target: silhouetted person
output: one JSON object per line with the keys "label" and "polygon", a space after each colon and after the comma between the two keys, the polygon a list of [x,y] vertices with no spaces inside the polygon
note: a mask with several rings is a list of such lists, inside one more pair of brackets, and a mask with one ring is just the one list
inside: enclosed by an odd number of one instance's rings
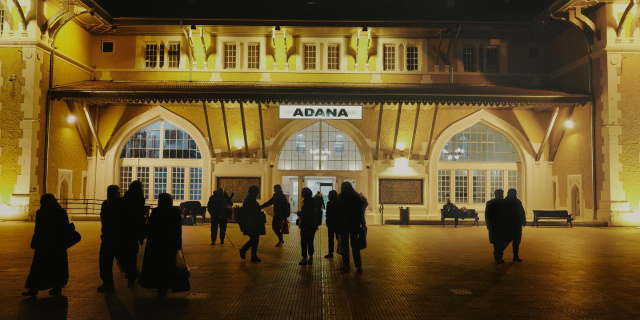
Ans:
{"label": "silhouetted person", "polygon": [[140,278],[140,285],[145,288],[156,288],[160,296],[166,295],[166,293],[172,286],[176,270],[176,259],[177,251],[182,248],[182,218],[179,210],[173,207],[173,201],[171,195],[167,193],[163,193],[159,195],[157,208],[153,209],[146,226],[146,233],[147,239]]}
{"label": "silhouetted person", "polygon": [[322,220],[323,210],[325,207],[324,199],[320,191],[318,191],[314,197],[313,195],[314,204],[315,202],[316,214],[316,219],[318,223],[318,225],[322,225]]}
{"label": "silhouetted person", "polygon": [[254,185],[249,187],[247,195],[243,202],[242,209],[241,225],[243,234],[249,236],[249,240],[245,244],[239,251],[240,256],[243,260],[246,259],[246,253],[251,247],[251,262],[260,262],[261,260],[257,255],[257,250],[259,242],[259,237],[261,234],[265,234],[265,230],[264,226],[266,222],[265,216],[261,212],[260,206],[256,199],[259,193],[259,187]]}
{"label": "silhouetted person", "polygon": [[504,264],[503,256],[503,252],[508,243],[509,239],[504,208],[503,191],[501,188],[494,191],[495,198],[486,202],[485,215],[486,226],[489,232],[489,241],[494,245],[494,260],[499,264]]}
{"label": "silhouetted person", "polygon": [[302,259],[298,265],[303,265],[312,264],[314,251],[314,237],[319,224],[317,220],[317,210],[318,206],[311,190],[306,187],[302,189],[302,193],[303,202],[302,209],[299,213],[300,222],[299,222],[301,246]]}
{"label": "silhouetted person", "polygon": [[227,223],[233,204],[231,199],[222,188],[217,189],[209,199],[207,206],[207,208],[211,216],[211,245],[214,245],[218,234],[218,228],[220,232],[220,243],[224,245],[224,241],[226,233]]}
{"label": "silhouetted person", "polygon": [[[145,202],[144,193],[141,181],[135,180],[130,184],[129,188],[122,199],[123,207],[123,211],[122,222],[124,227],[121,236],[122,253],[120,262],[120,266],[125,270],[136,269],[136,277],[139,273],[137,267],[137,257],[139,248],[144,242],[145,214]],[[135,277],[129,279],[128,286],[135,287]]]}
{"label": "silhouetted person", "polygon": [[115,257],[124,270],[127,278],[131,281],[135,281],[138,272],[136,266],[127,262],[126,253],[130,244],[123,240],[122,234],[126,228],[126,222],[122,200],[120,197],[120,188],[116,185],[110,185],[107,189],[107,199],[102,203],[100,212],[101,224],[101,243],[99,257],[99,261],[100,277],[103,283],[97,288],[98,292],[105,292],[114,290],[113,275],[113,262]]}
{"label": "silhouetted person", "polygon": [[343,265],[342,270],[345,271],[350,269],[349,243],[351,242],[351,247],[354,263],[358,273],[362,272],[362,265],[358,237],[360,232],[366,225],[361,197],[353,188],[350,182],[343,182],[341,185],[341,192],[338,199],[340,228],[340,232],[343,255]]}
{"label": "silhouetted person", "polygon": [[274,193],[272,197],[266,202],[261,205],[260,209],[273,205],[274,207],[274,215],[272,221],[272,229],[277,236],[279,240],[275,247],[279,247],[284,244],[283,235],[281,231],[282,226],[284,221],[287,219],[290,214],[290,205],[279,184],[275,184],[274,187]]}
{"label": "silhouetted person", "polygon": [[47,193],[42,196],[40,202],[41,207],[36,213],[36,218],[34,232],[31,243],[31,248],[34,249],[34,255],[28,277],[25,284],[28,291],[22,293],[23,296],[36,296],[39,290],[51,289],[48,294],[59,296],[63,287],[67,284],[69,276],[66,241],[69,224],[67,213],[59,204],[53,195]]}
{"label": "silhouetted person", "polygon": [[329,251],[325,258],[333,258],[334,248],[334,239],[337,239],[339,236],[339,218],[338,195],[335,190],[331,190],[328,195],[329,200],[326,205],[326,210],[325,214],[326,224],[328,231],[328,247]]}
{"label": "silhouetted person", "polygon": [[362,214],[364,218],[366,211],[366,210],[369,204],[367,198],[365,197],[363,192],[361,192],[359,193],[362,203]]}
{"label": "silhouetted person", "polygon": [[507,217],[507,226],[510,237],[513,241],[512,243],[513,255],[513,260],[517,262],[522,262],[519,256],[519,247],[522,237],[522,229],[526,224],[526,218],[525,211],[521,202],[517,197],[517,191],[514,189],[509,189],[506,197],[504,201],[505,210]]}
{"label": "silhouetted person", "polygon": [[458,223],[459,220],[458,215],[459,210],[457,206],[451,202],[450,198],[447,198],[446,201],[445,205],[443,205],[443,210],[448,213],[453,213],[455,217],[455,227],[457,227]]}

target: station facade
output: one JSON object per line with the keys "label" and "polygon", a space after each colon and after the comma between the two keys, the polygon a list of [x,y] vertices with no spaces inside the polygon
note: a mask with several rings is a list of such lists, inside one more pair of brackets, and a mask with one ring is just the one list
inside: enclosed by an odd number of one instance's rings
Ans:
{"label": "station facade", "polygon": [[541,21],[528,22],[529,29],[547,32],[544,36],[516,37],[496,32],[465,37],[458,29],[432,26],[337,26],[305,25],[294,22],[287,26],[224,25],[203,21],[191,24],[125,22],[81,1],[19,1],[20,10],[12,3],[2,1],[2,32],[0,38],[0,219],[32,219],[42,193],[51,193],[62,199],[105,199],[107,185],[116,184],[125,189],[132,180],[142,180],[148,203],[154,203],[159,193],[170,192],[176,202],[195,200],[204,203],[218,186],[237,191],[239,203],[246,185],[259,184],[262,202],[270,197],[273,184],[280,184],[296,208],[300,191],[305,186],[326,194],[347,180],[368,198],[367,220],[372,224],[399,217],[399,207],[411,207],[411,219],[440,220],[440,209],[448,197],[458,206],[483,211],[494,190],[516,188],[530,220],[534,209],[565,209],[578,221],[640,226],[640,149],[637,130],[640,114],[635,105],[640,99],[638,9],[627,1],[562,2],[553,6],[556,27],[548,31]]}

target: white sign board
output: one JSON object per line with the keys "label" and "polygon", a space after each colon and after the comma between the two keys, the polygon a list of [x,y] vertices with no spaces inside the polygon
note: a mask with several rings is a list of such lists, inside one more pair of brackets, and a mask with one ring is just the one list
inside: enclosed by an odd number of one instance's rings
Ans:
{"label": "white sign board", "polygon": [[279,110],[279,118],[282,119],[318,120],[362,120],[362,105],[342,106],[329,106],[307,105],[280,105]]}

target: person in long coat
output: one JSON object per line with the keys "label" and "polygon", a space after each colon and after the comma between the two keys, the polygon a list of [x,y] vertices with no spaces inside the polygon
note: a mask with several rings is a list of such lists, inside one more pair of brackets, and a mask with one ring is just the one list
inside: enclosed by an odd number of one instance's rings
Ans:
{"label": "person in long coat", "polygon": [[142,184],[138,179],[131,183],[122,200],[123,209],[121,218],[123,227],[121,235],[121,242],[122,258],[119,265],[125,270],[129,270],[136,269],[135,276],[130,274],[128,278],[128,287],[134,287],[136,278],[139,273],[137,265],[137,257],[140,245],[144,244],[144,231],[146,219],[145,216],[145,199]]}
{"label": "person in long coat", "polygon": [[362,273],[362,264],[358,237],[362,229],[366,228],[366,222],[363,209],[363,204],[360,196],[349,182],[343,182],[341,185],[341,192],[338,199],[339,214],[340,220],[340,232],[343,255],[343,264],[342,271],[350,270],[350,260],[349,247],[351,247],[354,263],[358,273]]}
{"label": "person in long coat", "polygon": [[105,292],[114,290],[113,275],[113,262],[115,258],[125,271],[125,274],[130,283],[136,279],[138,275],[138,271],[135,265],[128,263],[126,255],[131,245],[127,240],[123,241],[122,235],[126,227],[127,222],[125,219],[122,200],[120,197],[120,188],[116,185],[110,185],[107,189],[107,199],[102,203],[100,212],[101,224],[101,243],[99,255],[99,265],[100,277],[103,283],[97,289],[98,292]]}
{"label": "person in long coat", "polygon": [[317,203],[313,197],[313,192],[307,187],[303,188],[301,193],[303,200],[302,210],[299,214],[300,222],[299,222],[301,246],[302,259],[298,265],[303,265],[312,264],[314,251],[314,239],[319,223],[317,219],[318,215],[317,212],[318,208]]}
{"label": "person in long coat", "polygon": [[282,187],[277,183],[274,187],[274,194],[267,202],[263,203],[260,207],[262,209],[269,206],[274,205],[274,215],[272,221],[272,229],[277,236],[279,240],[275,247],[280,247],[284,244],[283,235],[281,231],[282,226],[284,221],[287,219],[290,214],[290,206],[288,201],[282,190]]}
{"label": "person in long coat", "polygon": [[509,237],[506,226],[503,198],[504,193],[502,189],[498,189],[494,191],[495,198],[486,202],[485,213],[485,218],[486,224],[489,234],[489,241],[494,245],[494,259],[497,264],[504,264],[503,253],[509,241]]}
{"label": "person in long coat", "polygon": [[231,199],[224,191],[222,187],[216,190],[209,199],[207,206],[207,209],[211,216],[211,245],[214,245],[218,234],[218,228],[220,233],[219,234],[220,244],[224,244],[227,226],[227,220],[229,217],[229,212],[233,204]]}
{"label": "person in long coat", "polygon": [[28,291],[21,293],[25,296],[36,296],[39,290],[51,289],[49,295],[62,295],[61,289],[67,284],[69,276],[66,241],[69,224],[67,213],[59,204],[56,199],[52,194],[47,193],[42,196],[40,202],[41,207],[36,213],[36,217],[34,233],[31,243],[31,248],[34,249],[34,255],[30,271],[25,284]]}
{"label": "person in long coat", "polygon": [[325,207],[324,199],[320,191],[318,191],[314,197],[313,195],[313,199],[315,203],[316,211],[316,219],[318,223],[318,225],[322,225],[322,220],[323,210]]}
{"label": "person in long coat", "polygon": [[513,260],[517,262],[522,262],[522,260],[519,256],[519,248],[522,238],[522,230],[526,225],[526,215],[521,201],[517,197],[517,191],[514,189],[509,189],[505,198],[504,205],[507,218],[507,226],[509,235],[512,240]]}
{"label": "person in long coat", "polygon": [[163,296],[172,287],[176,272],[176,259],[177,251],[182,248],[182,218],[179,210],[173,207],[173,201],[171,195],[166,193],[159,194],[158,208],[153,209],[146,226],[146,231],[147,241],[143,261],[142,270],[139,281],[141,286],[145,288],[156,288],[158,291],[158,295]]}
{"label": "person in long coat", "polygon": [[325,258],[333,258],[333,256],[335,245],[335,241],[333,241],[339,237],[339,218],[338,195],[335,190],[331,190],[328,195],[329,200],[326,205],[326,224],[328,231],[328,247],[329,251]]}
{"label": "person in long coat", "polygon": [[259,242],[259,236],[266,234],[265,229],[266,217],[262,214],[259,203],[257,201],[257,197],[259,193],[259,187],[254,185],[248,188],[248,194],[244,200],[241,211],[243,215],[239,218],[243,234],[249,236],[249,239],[239,251],[240,256],[243,260],[246,259],[246,252],[251,248],[251,262],[260,262],[261,260],[257,255],[257,250]]}

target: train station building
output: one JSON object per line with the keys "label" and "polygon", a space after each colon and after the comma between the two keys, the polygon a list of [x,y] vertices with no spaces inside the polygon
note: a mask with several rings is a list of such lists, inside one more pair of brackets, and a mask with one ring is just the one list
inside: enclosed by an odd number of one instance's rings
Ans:
{"label": "train station building", "polygon": [[63,202],[102,201],[108,185],[117,184],[124,190],[134,180],[142,181],[148,203],[155,203],[159,193],[170,192],[176,202],[195,200],[204,203],[218,186],[237,193],[234,201],[241,202],[249,185],[259,185],[261,202],[269,198],[274,184],[280,184],[295,208],[303,186],[325,194],[347,180],[368,199],[367,220],[375,224],[398,219],[400,207],[411,207],[411,220],[440,220],[440,209],[449,197],[454,204],[481,212],[495,189],[516,189],[530,221],[536,209],[567,210],[577,222],[640,226],[640,112],[636,106],[640,101],[640,11],[633,1],[527,1],[442,1],[407,3],[408,8],[366,9],[359,5],[317,1],[293,3],[285,10],[260,2],[243,9],[240,4],[223,4],[220,11],[206,1],[188,1],[176,8],[128,6],[123,1],[1,1],[0,43],[0,220],[32,220],[42,194],[52,193]]}

